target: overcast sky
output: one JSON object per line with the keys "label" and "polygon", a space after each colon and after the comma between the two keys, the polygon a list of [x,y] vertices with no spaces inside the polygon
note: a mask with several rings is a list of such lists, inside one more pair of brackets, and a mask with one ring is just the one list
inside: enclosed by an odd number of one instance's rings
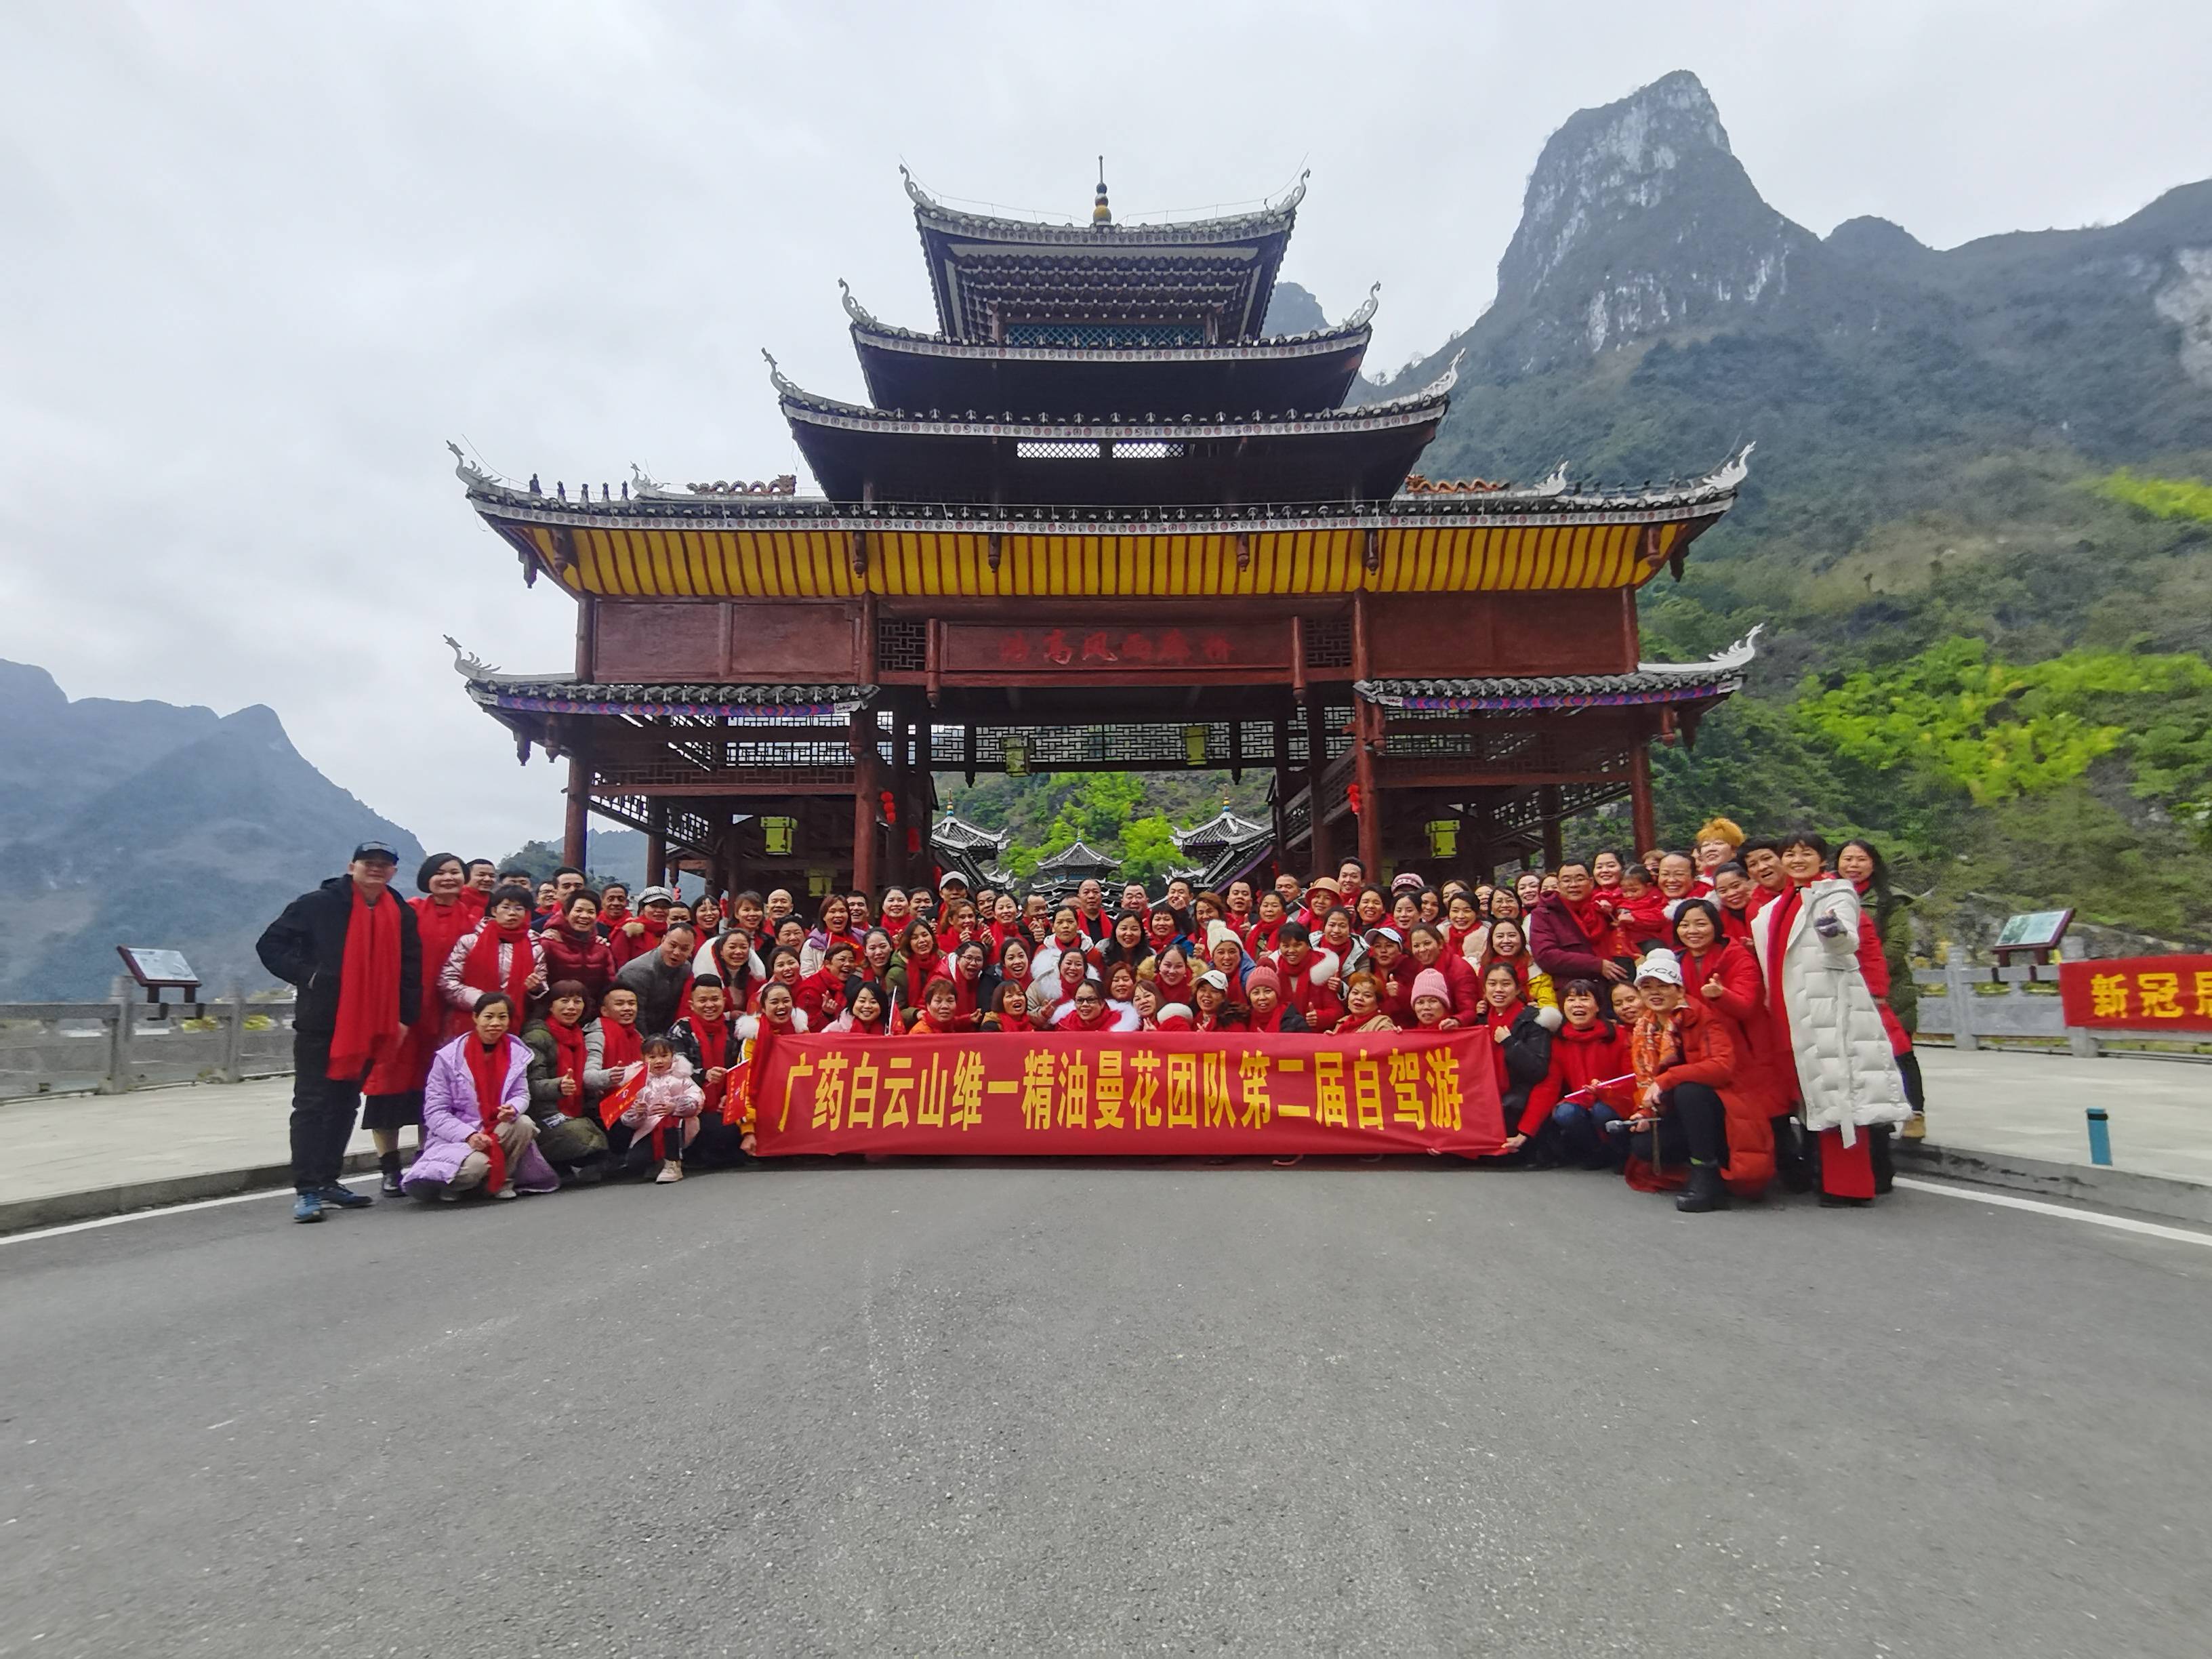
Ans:
{"label": "overcast sky", "polygon": [[1419,356],[1480,313],[1541,143],[1567,117],[1680,67],[1702,76],[1751,175],[1774,206],[1821,234],[1850,216],[1881,214],[1938,246],[2008,229],[2109,222],[2212,168],[2201,67],[2212,58],[2212,5],[2017,0],[2007,4],[1559,5],[1006,4],[234,3],[232,0],[10,0],[0,11],[0,655],[47,666],[70,694],[276,708],[309,760],[431,845],[495,854],[559,827],[556,770],[518,768],[505,734],[465,699],[441,634],[508,669],[571,666],[573,605],[548,582],[526,592],[514,560],[465,507],[441,441],[460,438],[511,475],[616,481],[635,459],[664,479],[766,477],[799,466],[757,355],[764,344],[810,389],[860,396],[836,279],[887,321],[934,326],[898,161],[940,194],[1079,218],[1103,150],[1119,217],[1248,201],[1314,175],[1284,270],[1340,317],[1383,282],[1370,371]]}

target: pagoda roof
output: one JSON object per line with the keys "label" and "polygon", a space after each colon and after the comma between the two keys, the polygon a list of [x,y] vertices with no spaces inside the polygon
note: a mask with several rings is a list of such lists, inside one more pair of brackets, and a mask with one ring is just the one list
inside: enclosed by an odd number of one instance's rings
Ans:
{"label": "pagoda roof", "polygon": [[841,720],[876,695],[876,686],[841,684],[635,683],[589,681],[573,674],[521,674],[503,672],[468,652],[450,635],[445,638],[470,697],[488,709],[528,713],[635,714],[647,716],[684,715],[801,722]]}
{"label": "pagoda roof", "polygon": [[988,341],[1011,324],[1128,320],[1196,323],[1211,313],[1220,338],[1249,338],[1258,335],[1305,187],[1304,177],[1282,200],[1250,213],[1181,222],[1056,223],[969,212],[945,205],[924,191],[902,166],[901,174],[914,208],[942,328],[947,337]]}
{"label": "pagoda roof", "polygon": [[455,466],[472,506],[521,562],[527,579],[544,573],[574,592],[594,596],[767,599],[964,596],[1004,599],[1079,593],[1157,597],[1607,588],[1640,586],[1731,507],[1748,469],[1745,454],[1698,480],[1616,491],[1569,482],[1564,468],[1539,483],[1476,494],[1420,495],[1383,501],[1107,505],[869,502],[690,491],[659,485],[641,474],[629,499],[565,500],[489,474],[462,457]]}
{"label": "pagoda roof", "polygon": [[1225,808],[1212,818],[1186,830],[1171,830],[1171,836],[1179,851],[1186,851],[1193,848],[1224,846],[1266,833],[1266,826],[1243,819]]}
{"label": "pagoda roof", "polygon": [[1042,875],[1048,873],[1059,874],[1080,870],[1113,871],[1121,868],[1121,861],[1090,848],[1079,839],[1060,852],[1041,860],[1035,867],[1036,873]]}
{"label": "pagoda roof", "polygon": [[932,828],[932,839],[936,845],[969,850],[988,847],[995,854],[1003,853],[1012,838],[1011,831],[993,832],[963,820],[948,811]]}
{"label": "pagoda roof", "polygon": [[1387,709],[1418,713],[1498,712],[1513,710],[1705,702],[1729,696],[1741,688],[1756,653],[1756,640],[1762,629],[1758,626],[1721,653],[1689,663],[1642,662],[1635,671],[1617,674],[1458,679],[1361,681],[1353,688],[1366,700]]}
{"label": "pagoda roof", "polygon": [[1208,503],[1231,498],[1379,499],[1395,495],[1448,409],[1459,359],[1436,380],[1406,398],[1351,408],[1123,419],[1118,410],[1104,416],[878,409],[848,404],[805,392],[781,374],[770,357],[771,376],[795,440],[815,476],[832,497],[913,494],[1046,503],[1078,496],[1093,501]]}
{"label": "pagoda roof", "polygon": [[1370,342],[1376,294],[1341,324],[1296,335],[1208,343],[1175,341],[1170,330],[1156,343],[1135,336],[1102,344],[1020,344],[955,338],[886,325],[866,311],[840,281],[855,348],[874,407],[980,406],[1043,410],[1056,416],[1080,408],[1149,409],[1179,415],[1222,404],[1322,409],[1339,407],[1350,391]]}

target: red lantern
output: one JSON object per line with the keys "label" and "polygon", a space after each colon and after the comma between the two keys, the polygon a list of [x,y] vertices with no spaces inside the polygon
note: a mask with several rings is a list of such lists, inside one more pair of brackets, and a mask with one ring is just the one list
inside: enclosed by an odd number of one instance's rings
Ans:
{"label": "red lantern", "polygon": [[910,855],[920,853],[921,846],[921,839],[918,827],[909,826],[907,831],[907,851]]}
{"label": "red lantern", "polygon": [[896,824],[897,821],[896,801],[892,792],[886,790],[879,793],[879,802],[884,820],[887,824]]}
{"label": "red lantern", "polygon": [[1350,811],[1356,817],[1362,812],[1361,792],[1358,785],[1355,783],[1348,786],[1347,797],[1347,803]]}

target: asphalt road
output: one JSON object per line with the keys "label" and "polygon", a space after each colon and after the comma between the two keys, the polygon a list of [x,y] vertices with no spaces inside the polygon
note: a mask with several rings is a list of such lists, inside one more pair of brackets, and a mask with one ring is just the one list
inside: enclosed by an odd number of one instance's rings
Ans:
{"label": "asphalt road", "polygon": [[70,1655],[1335,1653],[2189,1656],[2206,1651],[2212,1487],[2212,1249],[1912,1192],[1870,1213],[1788,1205],[1692,1219],[1604,1177],[1411,1166],[1071,1166],[787,1168],[429,1212],[397,1204],[298,1228],[275,1199],[0,1247],[0,1654]]}

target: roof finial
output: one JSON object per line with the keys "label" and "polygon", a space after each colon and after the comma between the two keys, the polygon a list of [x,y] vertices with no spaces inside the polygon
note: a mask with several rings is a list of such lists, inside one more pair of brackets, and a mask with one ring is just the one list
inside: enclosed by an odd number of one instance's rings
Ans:
{"label": "roof finial", "polygon": [[1112,221],[1108,189],[1103,175],[1103,158],[1102,154],[1098,158],[1099,179],[1097,185],[1093,213],[1093,227],[1110,225]]}

